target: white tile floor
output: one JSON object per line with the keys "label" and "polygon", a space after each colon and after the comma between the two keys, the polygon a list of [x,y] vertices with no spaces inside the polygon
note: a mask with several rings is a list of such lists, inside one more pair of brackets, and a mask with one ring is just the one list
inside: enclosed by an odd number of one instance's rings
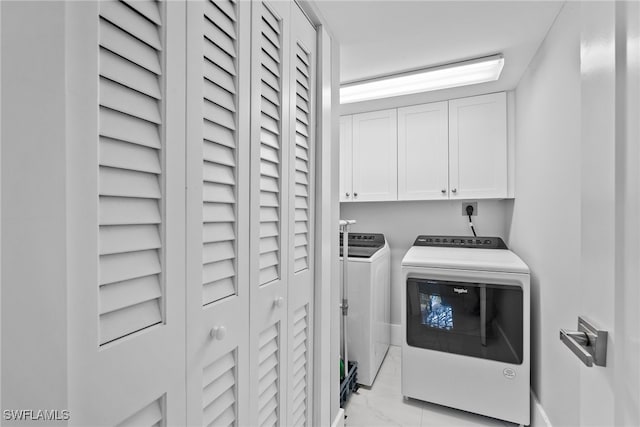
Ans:
{"label": "white tile floor", "polygon": [[352,393],[345,407],[346,418],[345,427],[365,427],[382,426],[425,427],[436,426],[440,427],[467,426],[516,426],[510,423],[413,399],[405,400],[401,394],[401,358],[400,347],[391,346],[372,387],[360,387],[357,392]]}

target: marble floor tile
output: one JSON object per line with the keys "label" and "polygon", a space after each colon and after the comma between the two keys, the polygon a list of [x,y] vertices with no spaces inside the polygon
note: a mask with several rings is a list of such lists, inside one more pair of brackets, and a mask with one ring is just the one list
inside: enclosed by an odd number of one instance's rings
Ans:
{"label": "marble floor tile", "polygon": [[401,393],[401,348],[396,346],[391,346],[380,369],[372,387],[361,387],[351,395],[345,406],[345,426],[350,427],[388,426],[413,427],[438,427],[473,426],[481,427],[510,426],[514,425],[499,420],[413,399],[404,399]]}

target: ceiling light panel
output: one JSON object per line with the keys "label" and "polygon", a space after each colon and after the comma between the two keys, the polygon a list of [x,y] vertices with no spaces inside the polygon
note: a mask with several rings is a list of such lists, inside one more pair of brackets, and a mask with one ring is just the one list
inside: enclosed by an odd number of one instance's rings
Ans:
{"label": "ceiling light panel", "polygon": [[504,65],[504,59],[502,55],[495,55],[489,57],[421,70],[414,72],[346,85],[340,88],[340,103],[344,104],[382,98],[418,93],[487,82],[498,80]]}

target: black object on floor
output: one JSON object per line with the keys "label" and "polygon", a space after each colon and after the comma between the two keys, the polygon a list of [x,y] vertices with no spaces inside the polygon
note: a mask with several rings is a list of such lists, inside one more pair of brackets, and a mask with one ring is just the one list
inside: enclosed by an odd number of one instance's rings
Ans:
{"label": "black object on floor", "polygon": [[357,362],[353,361],[348,361],[348,376],[341,381],[340,392],[340,407],[344,407],[344,405],[353,391],[357,390]]}

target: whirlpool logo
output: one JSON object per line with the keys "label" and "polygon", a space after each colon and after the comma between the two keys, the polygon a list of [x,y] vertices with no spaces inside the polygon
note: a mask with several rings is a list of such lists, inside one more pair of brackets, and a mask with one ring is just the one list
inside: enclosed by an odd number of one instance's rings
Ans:
{"label": "whirlpool logo", "polygon": [[458,294],[467,294],[468,292],[468,290],[464,288],[453,288],[454,292]]}

